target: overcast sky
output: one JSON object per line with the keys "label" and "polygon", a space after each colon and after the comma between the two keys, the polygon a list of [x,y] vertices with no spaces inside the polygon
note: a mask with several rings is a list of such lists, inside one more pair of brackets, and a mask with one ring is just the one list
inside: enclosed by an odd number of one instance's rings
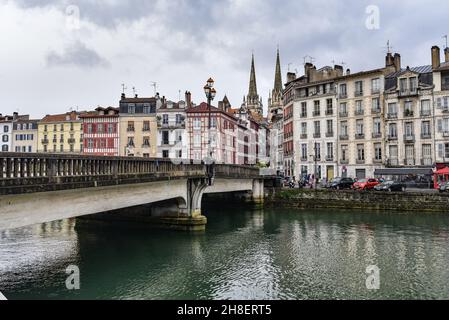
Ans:
{"label": "overcast sky", "polygon": [[[432,45],[444,46],[443,35],[449,34],[449,2],[445,0],[366,1],[362,0],[341,1],[333,0],[120,0],[0,0],[0,86],[1,98],[0,113],[9,114],[15,111],[38,118],[51,113],[63,113],[72,109],[86,110],[99,106],[117,106],[121,92],[121,84],[126,83],[128,95],[132,95],[134,86],[140,96],[152,96],[154,92],[151,82],[157,82],[157,91],[171,100],[178,100],[180,90],[182,99],[186,90],[190,90],[196,103],[204,101],[202,87],[210,75],[215,79],[219,99],[226,93],[234,106],[239,106],[248,90],[251,53],[255,53],[258,88],[266,109],[268,94],[273,86],[276,48],[280,46],[283,78],[284,82],[287,69],[303,72],[303,56],[314,56],[317,67],[343,62],[354,72],[383,66],[386,43],[390,39],[394,51],[401,52],[403,65],[430,65],[430,49]],[[370,4],[378,6],[380,15],[379,29],[366,27],[369,16],[365,11]],[[76,20],[78,8],[80,20]]]}

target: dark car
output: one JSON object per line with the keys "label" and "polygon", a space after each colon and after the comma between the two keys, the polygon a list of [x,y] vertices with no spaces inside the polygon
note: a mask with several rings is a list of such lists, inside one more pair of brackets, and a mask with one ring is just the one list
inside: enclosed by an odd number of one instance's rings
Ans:
{"label": "dark car", "polygon": [[449,192],[449,182],[444,183],[440,184],[439,190],[441,193],[445,192]]}
{"label": "dark car", "polygon": [[376,191],[386,191],[391,192],[395,191],[398,192],[402,192],[406,191],[406,184],[402,182],[396,181],[386,181],[382,183],[375,186],[374,189]]}
{"label": "dark car", "polygon": [[354,183],[354,180],[351,178],[335,178],[332,182],[330,186],[330,189],[340,190],[345,189],[351,189]]}

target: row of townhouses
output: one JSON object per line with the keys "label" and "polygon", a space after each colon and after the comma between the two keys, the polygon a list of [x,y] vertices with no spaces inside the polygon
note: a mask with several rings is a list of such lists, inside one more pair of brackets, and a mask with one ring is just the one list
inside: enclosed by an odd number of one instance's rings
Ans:
{"label": "row of townhouses", "polygon": [[[331,179],[337,176],[347,176],[360,178],[371,177],[381,174],[383,168],[408,168],[408,174],[423,172],[423,169],[444,167],[449,164],[449,48],[445,48],[443,61],[439,48],[435,46],[431,50],[431,65],[402,68],[400,54],[387,53],[385,65],[376,69],[351,74],[349,69],[344,71],[342,66],[326,67],[318,69],[311,63],[306,63],[303,76],[298,77],[293,73],[288,73],[281,107],[275,103],[270,104],[273,149],[282,150],[283,154],[272,152],[272,164],[289,176],[315,175],[319,179]],[[283,127],[283,138],[278,134]]]}
{"label": "row of townhouses", "polygon": [[257,91],[254,56],[251,67],[249,92],[240,108],[233,108],[226,96],[219,102],[217,107],[202,103],[196,106],[192,101],[191,93],[186,91],[184,101],[175,102],[169,101],[157,94],[152,98],[128,97],[123,93],[119,102],[119,107],[99,107],[92,111],[74,112],[47,116],[39,120],[30,120],[29,116],[22,116],[16,113],[12,116],[0,116],[1,152],[12,152],[71,153],[98,156],[117,156],[203,160],[211,156],[217,163],[244,164],[270,163],[269,139],[270,141],[269,124],[262,114],[263,106]]}

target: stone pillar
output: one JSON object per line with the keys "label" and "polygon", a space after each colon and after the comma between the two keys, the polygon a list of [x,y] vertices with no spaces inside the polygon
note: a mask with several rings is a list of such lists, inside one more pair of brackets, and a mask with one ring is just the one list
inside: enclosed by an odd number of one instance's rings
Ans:
{"label": "stone pillar", "polygon": [[262,179],[254,179],[253,182],[252,198],[252,202],[257,205],[263,205],[264,201],[264,180]]}

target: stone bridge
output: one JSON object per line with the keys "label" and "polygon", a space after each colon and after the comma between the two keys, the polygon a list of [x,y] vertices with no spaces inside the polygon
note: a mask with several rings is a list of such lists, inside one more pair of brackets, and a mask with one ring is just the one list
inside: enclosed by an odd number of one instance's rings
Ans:
{"label": "stone bridge", "polygon": [[248,192],[249,199],[256,203],[262,203],[264,196],[264,177],[260,175],[259,168],[218,164],[211,166],[200,164],[195,164],[188,160],[181,163],[175,163],[167,159],[155,159],[112,157],[97,157],[77,155],[0,153],[0,230],[18,228],[30,225],[64,219],[84,216],[154,203],[148,215],[153,219],[168,226],[187,230],[203,230],[207,222],[201,211],[201,201],[204,193]]}

